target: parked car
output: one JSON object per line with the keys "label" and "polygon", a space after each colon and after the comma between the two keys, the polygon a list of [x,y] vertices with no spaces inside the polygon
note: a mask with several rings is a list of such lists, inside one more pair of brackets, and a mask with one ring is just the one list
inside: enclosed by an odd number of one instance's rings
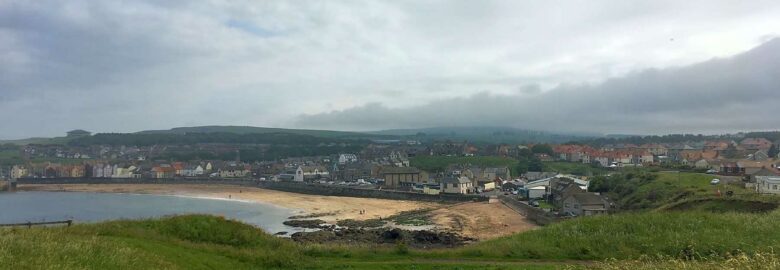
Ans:
{"label": "parked car", "polygon": [[717,171],[713,169],[710,169],[705,172],[708,174],[715,174]]}
{"label": "parked car", "polygon": [[720,183],[720,180],[718,179],[712,179],[710,182],[711,185],[716,185]]}
{"label": "parked car", "polygon": [[531,206],[535,207],[539,207],[540,205],[538,201],[532,201],[531,204]]}

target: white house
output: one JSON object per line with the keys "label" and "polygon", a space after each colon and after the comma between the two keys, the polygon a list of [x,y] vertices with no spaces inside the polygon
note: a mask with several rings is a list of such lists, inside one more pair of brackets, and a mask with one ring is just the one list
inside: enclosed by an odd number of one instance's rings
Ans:
{"label": "white house", "polygon": [[186,166],[182,171],[180,175],[186,177],[194,177],[201,176],[205,174],[205,170],[204,169],[201,165],[196,165],[198,166]]}
{"label": "white house", "polygon": [[459,177],[447,177],[442,180],[441,187],[441,192],[446,193],[467,194],[473,188],[472,181],[466,177],[463,176]]}
{"label": "white house", "polygon": [[[305,180],[306,179],[316,179],[329,176],[329,172],[327,170],[324,166],[299,166],[296,170],[296,176],[298,176],[298,172],[301,172],[302,177],[303,177],[301,181]],[[295,180],[298,181],[298,179]]]}
{"label": "white house", "polygon": [[756,176],[756,190],[758,193],[771,194],[780,194],[780,177],[776,176]]}
{"label": "white house", "polygon": [[25,177],[28,175],[28,170],[23,166],[20,165],[16,165],[12,167],[11,172],[11,179],[16,179],[20,178]]}
{"label": "white house", "polygon": [[353,163],[358,161],[357,156],[354,154],[340,154],[338,160],[339,164]]}
{"label": "white house", "polygon": [[299,182],[303,182],[304,180],[304,171],[302,167],[300,165],[296,170],[294,176],[293,181]]}
{"label": "white house", "polygon": [[133,178],[134,173],[137,168],[134,166],[130,166],[126,168],[122,167],[117,167],[116,169],[111,176],[111,178]]}

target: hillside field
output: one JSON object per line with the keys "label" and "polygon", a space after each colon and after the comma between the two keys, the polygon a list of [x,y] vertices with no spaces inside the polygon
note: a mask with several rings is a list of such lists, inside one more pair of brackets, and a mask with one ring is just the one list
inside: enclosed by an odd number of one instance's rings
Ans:
{"label": "hillside field", "polygon": [[780,215],[777,210],[767,214],[722,213],[718,214],[698,211],[688,212],[650,212],[579,218],[527,232],[454,249],[428,250],[411,249],[404,246],[304,245],[269,235],[251,226],[217,217],[196,215],[171,217],[156,220],[118,221],[53,228],[20,228],[0,230],[0,263],[13,269],[161,269],[409,269],[553,269],[604,268],[623,269],[634,266],[646,268],[653,260],[662,265],[674,265],[683,261],[693,269],[716,269],[712,265],[734,263],[733,258],[743,258],[738,263],[760,269],[777,264],[777,256],[771,251],[780,248],[780,232],[775,227]]}

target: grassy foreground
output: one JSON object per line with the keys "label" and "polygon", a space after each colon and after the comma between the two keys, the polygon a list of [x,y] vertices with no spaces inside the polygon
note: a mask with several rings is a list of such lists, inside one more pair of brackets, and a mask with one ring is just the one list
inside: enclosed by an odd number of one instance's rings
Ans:
{"label": "grassy foreground", "polygon": [[157,220],[119,221],[52,228],[0,229],[0,264],[9,269],[559,269],[563,268],[652,269],[684,268],[689,269],[720,269],[728,265],[741,269],[773,269],[766,266],[778,266],[777,256],[772,252],[780,247],[780,232],[776,226],[780,211],[764,214],[685,212],[657,212],[581,218],[556,224],[537,230],[454,249],[428,251],[409,249],[403,246],[387,247],[319,245],[302,245],[269,235],[251,226],[217,217],[197,215],[171,217]]}

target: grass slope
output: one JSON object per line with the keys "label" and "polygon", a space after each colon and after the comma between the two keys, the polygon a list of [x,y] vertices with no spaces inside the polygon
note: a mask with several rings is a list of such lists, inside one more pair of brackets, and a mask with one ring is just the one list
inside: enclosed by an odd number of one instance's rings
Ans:
{"label": "grass slope", "polygon": [[724,256],[740,251],[752,253],[757,252],[767,252],[780,249],[780,232],[775,225],[780,218],[780,212],[775,211],[767,214],[723,213],[719,214],[706,212],[668,212],[636,213],[580,218],[548,226],[541,229],[504,238],[484,242],[445,254],[451,256],[504,258],[601,260],[610,258],[623,259],[637,259],[644,255],[662,255],[676,258],[685,255],[706,257],[711,255]]}
{"label": "grass slope", "polygon": [[588,176],[602,174],[608,172],[605,168],[590,166],[592,165],[575,162],[544,162],[544,171],[557,172],[567,174],[571,174],[584,176]]}
{"label": "grass slope", "polygon": [[622,203],[628,205],[638,205],[644,208],[654,208],[692,198],[705,198],[717,196],[717,192],[719,189],[722,195],[731,190],[736,196],[741,196],[752,192],[739,185],[731,185],[727,184],[711,185],[710,181],[718,176],[698,173],[670,172],[659,172],[656,179],[638,187],[634,193],[622,199]]}
{"label": "grass slope", "polygon": [[302,245],[269,235],[251,226],[217,217],[196,215],[172,217],[157,220],[121,221],[82,225],[66,228],[0,229],[0,264],[11,269],[520,269],[557,269],[568,264],[580,269],[589,267],[619,269],[633,268],[654,269],[651,265],[668,266],[687,265],[691,269],[717,269],[717,265],[736,265],[756,269],[765,269],[764,264],[777,266],[778,260],[771,250],[780,248],[780,231],[776,227],[780,212],[776,211],[766,214],[693,212],[647,212],[580,218],[555,224],[536,230],[455,249],[439,250],[411,250],[403,246],[389,247],[331,245]]}

